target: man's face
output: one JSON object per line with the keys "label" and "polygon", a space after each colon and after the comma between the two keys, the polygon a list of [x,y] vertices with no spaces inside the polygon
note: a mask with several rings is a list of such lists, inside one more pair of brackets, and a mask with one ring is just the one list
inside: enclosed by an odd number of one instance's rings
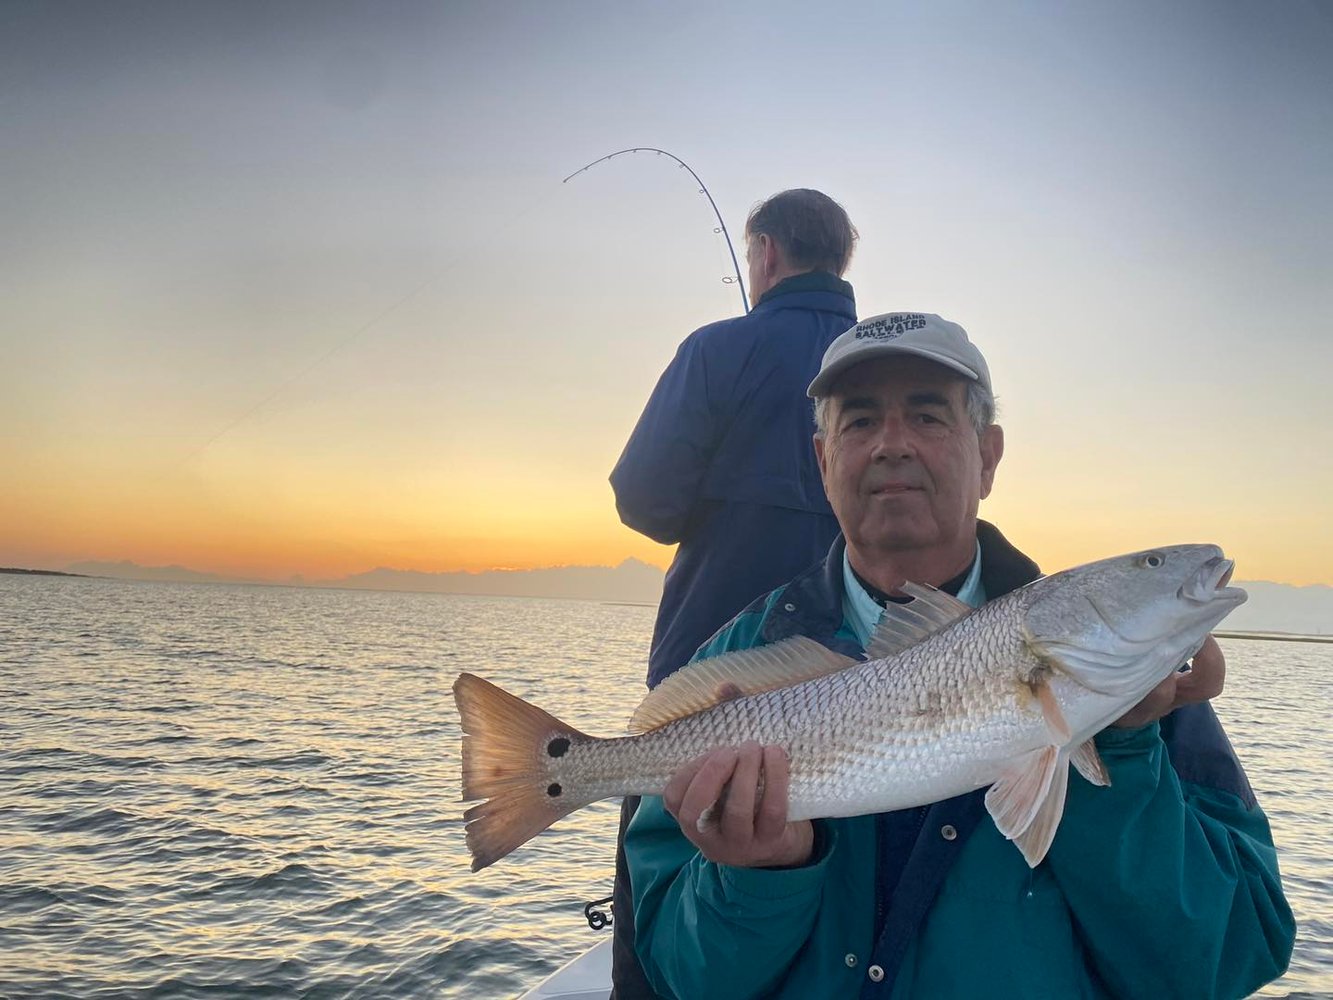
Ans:
{"label": "man's face", "polygon": [[845,373],[832,388],[826,436],[814,440],[826,492],[851,549],[864,556],[907,551],[922,553],[972,550],[978,502],[989,494],[1003,447],[1002,430],[992,425],[979,438],[967,414],[965,378],[933,362],[904,355],[864,362]]}

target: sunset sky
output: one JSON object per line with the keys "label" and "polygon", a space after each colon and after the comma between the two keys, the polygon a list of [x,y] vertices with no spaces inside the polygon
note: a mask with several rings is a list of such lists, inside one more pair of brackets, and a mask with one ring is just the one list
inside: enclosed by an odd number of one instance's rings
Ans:
{"label": "sunset sky", "polygon": [[0,566],[59,569],[79,560],[124,560],[248,577],[325,579],[385,566],[424,572],[669,560],[672,552],[619,526],[606,477],[660,372],[690,329],[741,310],[709,205],[674,163],[640,152],[560,180],[596,157],[632,145],[662,146],[683,158],[704,178],[736,240],[752,203],[785,187],[815,186],[843,202],[863,235],[850,275],[862,315],[900,309],[937,312],[963,324],[991,361],[1008,447],[986,515],[1050,570],[1153,544],[1211,540],[1238,559],[1238,578],[1333,583],[1333,7],[1323,2],[875,3],[825,13],[808,3],[731,4],[363,2],[6,2],[0,6]]}

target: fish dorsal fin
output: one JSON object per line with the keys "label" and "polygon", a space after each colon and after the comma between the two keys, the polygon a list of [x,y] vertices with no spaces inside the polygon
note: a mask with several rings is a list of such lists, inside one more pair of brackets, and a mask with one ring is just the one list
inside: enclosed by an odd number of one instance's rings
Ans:
{"label": "fish dorsal fin", "polygon": [[859,661],[828,649],[812,639],[797,635],[765,646],[725,653],[689,664],[667,678],[647,695],[631,717],[627,730],[631,733],[647,732],[675,720],[710,708],[724,701],[793,685],[842,670]]}
{"label": "fish dorsal fin", "polygon": [[974,609],[956,598],[932,586],[905,582],[901,591],[914,599],[908,604],[891,603],[886,606],[878,624],[865,648],[868,659],[884,659],[915,645],[930,635],[970,614]]}

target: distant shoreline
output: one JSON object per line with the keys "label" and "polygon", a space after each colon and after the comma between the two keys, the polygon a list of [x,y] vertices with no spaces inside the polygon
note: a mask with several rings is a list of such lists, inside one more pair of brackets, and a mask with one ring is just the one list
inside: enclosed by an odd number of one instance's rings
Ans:
{"label": "distant shoreline", "polygon": [[656,608],[658,602],[613,600],[594,594],[526,593],[479,590],[453,590],[353,585],[342,582],[284,581],[235,578],[189,579],[104,575],[5,567],[0,567],[0,574],[27,576],[75,578],[131,584],[299,589],[348,593],[404,594],[428,596],[529,600],[581,601],[611,606]]}
{"label": "distant shoreline", "polygon": [[4,567],[0,567],[0,574],[31,575],[66,577],[91,578],[83,574],[79,574],[57,571]]}
{"label": "distant shoreline", "polygon": [[[476,590],[437,589],[428,587],[355,585],[346,581],[326,582],[300,580],[280,581],[233,579],[182,579],[137,577],[9,567],[0,567],[0,574],[30,577],[96,579],[132,583],[157,583],[226,586],[251,586],[356,592],[420,594],[425,595],[514,599],[543,599],[588,601],[614,607],[657,607],[656,601],[615,599],[604,593],[586,592],[573,594],[539,593],[519,593],[485,589],[484,584]],[[1283,631],[1267,629],[1254,631],[1238,630],[1214,631],[1214,635],[1221,639],[1234,640],[1283,641],[1323,644],[1333,644],[1333,634]]]}
{"label": "distant shoreline", "polygon": [[297,575],[285,580],[251,579],[196,572],[180,566],[144,567],[128,561],[72,564],[62,571],[7,568],[0,571],[29,579],[76,577],[138,583],[258,587],[508,598],[540,598],[655,607],[660,601],[662,572],[638,559],[627,558],[618,566],[547,567],[523,571],[497,570],[475,573],[458,572],[440,573],[395,570],[382,568],[336,580],[309,580]]}
{"label": "distant shoreline", "polygon": [[1214,631],[1213,635],[1218,638],[1249,640],[1324,643],[1333,643],[1333,635],[1316,635],[1275,632],[1242,632]]}

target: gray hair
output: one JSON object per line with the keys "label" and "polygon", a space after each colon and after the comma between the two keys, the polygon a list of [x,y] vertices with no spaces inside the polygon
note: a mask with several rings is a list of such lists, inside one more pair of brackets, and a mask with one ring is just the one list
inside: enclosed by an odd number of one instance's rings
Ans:
{"label": "gray hair", "polygon": [[848,266],[859,235],[843,207],[822,192],[801,188],[781,192],[754,206],[747,219],[745,229],[746,239],[765,234],[777,243],[791,265],[803,271],[825,271],[841,277]]}
{"label": "gray hair", "polygon": [[[986,428],[994,424],[997,411],[997,404],[993,393],[976,381],[967,380],[966,405],[968,416],[979,438]],[[817,397],[814,404],[814,418],[817,437],[826,438],[828,429],[829,407],[832,400],[831,396]]]}

